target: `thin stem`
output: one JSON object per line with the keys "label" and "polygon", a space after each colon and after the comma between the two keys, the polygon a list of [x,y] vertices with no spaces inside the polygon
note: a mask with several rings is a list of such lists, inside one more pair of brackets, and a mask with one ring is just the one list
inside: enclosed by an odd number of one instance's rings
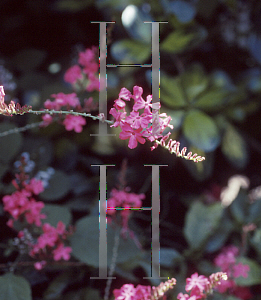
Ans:
{"label": "thin stem", "polygon": [[118,250],[120,238],[119,235],[120,235],[120,231],[119,229],[117,234],[116,232],[114,238],[114,243],[112,259],[109,272],[109,278],[106,283],[105,293],[104,298],[104,300],[108,300],[109,298],[109,293],[112,281],[112,279],[111,278],[114,272],[116,264],[116,260],[118,255]]}
{"label": "thin stem", "polygon": [[29,110],[28,113],[37,114],[35,115],[42,114],[46,114],[46,113],[51,115],[56,114],[74,115],[78,116],[89,117],[93,119],[94,120],[99,120],[103,122],[105,122],[109,124],[113,124],[114,122],[110,120],[102,120],[101,116],[93,116],[89,113],[85,113],[75,112],[73,110],[67,111],[58,111],[45,109],[40,111]]}
{"label": "thin stem", "polygon": [[27,124],[26,126],[18,128],[11,129],[4,132],[0,133],[0,137],[3,137],[13,133],[17,133],[40,126],[44,124],[44,121],[40,121],[42,122],[31,123],[33,124]]}

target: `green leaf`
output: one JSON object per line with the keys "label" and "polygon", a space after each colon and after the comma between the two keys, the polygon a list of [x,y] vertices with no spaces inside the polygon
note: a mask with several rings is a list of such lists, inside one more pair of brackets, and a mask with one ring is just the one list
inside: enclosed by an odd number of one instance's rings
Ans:
{"label": "green leaf", "polygon": [[120,62],[122,64],[141,64],[145,62],[146,60],[150,58],[151,54],[151,47],[143,43],[136,41],[128,39],[124,39],[126,40],[121,40],[116,42],[112,44],[111,49],[111,54],[115,60]]}
{"label": "green leaf", "polygon": [[160,90],[161,94],[161,98],[160,100],[166,105],[171,108],[178,109],[176,108],[181,108],[186,106],[186,102],[184,92],[181,85],[181,81],[180,77],[176,77],[174,78],[166,75],[162,75],[164,76],[161,76],[161,88]]}
{"label": "green leaf", "polygon": [[252,244],[259,255],[260,257],[261,255],[261,229],[259,228],[257,229],[256,229],[252,238],[251,239],[251,244]]}
{"label": "green leaf", "polygon": [[261,209],[261,201],[259,200],[256,201],[250,204],[249,209],[249,214],[247,219],[247,223],[256,223],[254,224],[260,223],[261,219],[261,213],[260,215]]}
{"label": "green leaf", "polygon": [[0,161],[0,178],[2,178],[2,177],[6,172],[8,169],[8,165],[4,164],[3,165]]}
{"label": "green leaf", "polygon": [[190,145],[182,144],[183,136],[181,136],[180,141],[182,145],[182,147],[185,146],[188,148],[187,153],[192,152],[193,154],[197,153],[198,155],[206,158],[205,160],[199,163],[192,163],[188,160],[182,159],[182,162],[188,170],[193,177],[198,181],[202,181],[208,179],[211,175],[213,170],[214,162],[214,153],[212,152],[205,153],[203,150],[197,148],[197,147]]}
{"label": "green leaf", "polygon": [[185,221],[184,233],[187,240],[189,244],[192,249],[200,249],[210,236],[214,233],[217,228],[222,216],[223,210],[219,202],[211,205],[206,206],[200,202],[193,202],[186,216]]}
{"label": "green leaf", "polygon": [[211,236],[206,245],[205,250],[208,252],[212,253],[220,249],[224,245],[226,241],[233,229],[234,228],[232,222],[227,218],[223,218],[220,223],[218,228],[213,235],[214,236]]}
{"label": "green leaf", "polygon": [[220,142],[220,138],[218,129],[213,119],[200,110],[191,109],[185,117],[183,125],[183,132],[186,138],[190,143],[198,148],[208,152],[214,151],[218,146]]}
{"label": "green leaf", "polygon": [[165,51],[171,53],[180,53],[193,47],[197,45],[205,39],[207,35],[207,32],[205,28],[197,26],[196,26],[185,29],[178,29],[169,34],[164,40],[160,46],[160,50]]}
{"label": "green leaf", "polygon": [[235,278],[235,281],[237,285],[242,286],[249,286],[256,285],[261,283],[261,268],[259,264],[255,261],[245,257],[241,257],[237,259],[237,263],[241,263],[250,267],[250,271],[248,273],[248,277],[246,278],[242,277]]}
{"label": "green leaf", "polygon": [[230,210],[235,220],[241,224],[245,224],[246,221],[248,216],[249,202],[248,195],[247,197],[246,191],[245,191],[241,189],[236,197],[230,206]]}
{"label": "green leaf", "polygon": [[187,98],[189,102],[194,102],[196,97],[202,93],[207,87],[209,82],[209,78],[206,75],[201,65],[197,64],[193,65],[181,75],[182,85],[186,94],[186,100]]}
{"label": "green leaf", "polygon": [[61,221],[66,225],[66,226],[70,224],[71,218],[71,214],[68,208],[64,206],[49,204],[45,204],[44,208],[42,209],[42,213],[46,214],[47,218],[43,220],[44,223],[48,223],[55,227],[56,227],[58,222]]}
{"label": "green leaf", "polygon": [[193,106],[209,112],[215,112],[219,110],[223,107],[227,100],[227,96],[229,95],[229,92],[221,88],[215,88],[215,87],[208,90],[203,94],[199,96],[198,101],[197,99]]}
{"label": "green leaf", "polygon": [[[15,157],[19,151],[21,147],[22,143],[22,137],[21,133],[17,132],[19,133],[13,133],[6,136],[0,137],[0,161],[4,163],[7,163]],[[12,130],[16,128],[13,124],[9,123],[1,123],[0,126],[0,133],[7,131]]]}
{"label": "green leaf", "polygon": [[69,191],[71,187],[70,185],[70,181],[68,177],[64,172],[56,170],[49,181],[49,185],[48,186],[44,191],[44,192],[40,194],[40,198],[44,200],[45,201],[50,201],[59,200],[66,195]]}
{"label": "green leaf", "polygon": [[6,273],[5,275],[1,276],[0,277],[0,298],[4,300],[30,300],[32,299],[31,290],[30,286],[27,280],[23,277],[14,275],[13,273]]}
{"label": "green leaf", "polygon": [[187,33],[185,33],[185,31],[181,29],[177,30],[176,30],[168,35],[164,40],[160,46],[160,48],[163,52],[164,51],[172,53],[178,53],[182,52],[188,48],[188,47],[195,37],[195,35],[193,32]]}
{"label": "green leaf", "polygon": [[[91,266],[95,267],[99,267],[99,216],[89,216],[79,220],[76,224],[76,230],[70,240],[73,251],[73,255],[78,259],[83,262]],[[127,261],[133,259],[140,254],[140,250],[137,247],[132,239],[124,239],[120,236],[119,248],[118,250],[117,263],[122,263]],[[107,258],[108,266],[110,265],[112,256],[112,252],[114,244],[114,238],[116,230],[108,226],[107,231]]]}
{"label": "green leaf", "polygon": [[169,267],[174,265],[177,263],[181,263],[179,262],[183,261],[183,256],[178,252],[174,249],[170,248],[161,248],[160,251],[160,265],[163,267]]}
{"label": "green leaf", "polygon": [[245,141],[236,129],[232,125],[228,123],[225,129],[221,144],[221,149],[226,158],[236,167],[239,168],[244,168],[246,165],[248,161],[248,157],[247,146]]}

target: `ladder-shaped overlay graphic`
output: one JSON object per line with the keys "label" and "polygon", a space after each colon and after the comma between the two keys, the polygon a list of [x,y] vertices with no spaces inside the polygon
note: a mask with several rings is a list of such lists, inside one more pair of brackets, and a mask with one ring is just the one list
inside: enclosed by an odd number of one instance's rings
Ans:
{"label": "ladder-shaped overlay graphic", "polygon": [[[107,67],[132,67],[136,66],[141,67],[148,67],[152,69],[152,77],[151,81],[152,85],[152,103],[160,102],[160,63],[159,40],[159,24],[168,22],[143,22],[152,24],[152,64],[117,64],[106,64],[107,52],[106,27],[108,23],[116,23],[114,22],[91,22],[91,23],[100,23],[99,37],[99,47],[100,51],[99,58],[100,65],[99,84],[99,114],[104,114],[106,120],[107,118]],[[152,218],[151,226],[152,230],[151,255],[151,277],[144,277],[144,279],[169,279],[165,277],[160,277],[160,256],[159,225],[160,203],[159,170],[159,166],[168,166],[166,165],[144,165],[152,167],[152,207],[141,207],[140,210],[151,210]],[[116,277],[108,277],[107,268],[107,232],[106,215],[101,214],[101,210],[107,204],[106,191],[107,191],[106,176],[106,167],[115,165],[91,165],[100,167],[100,181],[99,226],[99,277],[91,277],[91,279],[116,279]],[[99,122],[99,134],[91,134],[91,136],[115,136],[115,134],[108,134],[107,129],[107,123]]]}

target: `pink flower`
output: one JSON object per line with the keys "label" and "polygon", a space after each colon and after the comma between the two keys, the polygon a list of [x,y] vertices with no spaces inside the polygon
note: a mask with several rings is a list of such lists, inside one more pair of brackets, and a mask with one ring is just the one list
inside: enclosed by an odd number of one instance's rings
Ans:
{"label": "pink flower", "polygon": [[[55,98],[54,102],[55,102],[58,107],[60,107],[68,105],[72,107],[76,107],[76,106],[80,105],[79,99],[78,98],[76,94],[76,93],[67,94],[61,93],[57,93],[59,94],[52,94],[51,96]],[[56,108],[58,111],[60,108],[59,109]]]}
{"label": "pink flower", "polygon": [[87,67],[89,63],[90,65],[90,61],[91,63],[95,58],[95,53],[97,50],[96,46],[91,49],[87,49],[83,52],[80,52],[79,55],[78,63],[83,66],[86,67]]}
{"label": "pink flower", "polygon": [[53,120],[52,116],[50,114],[46,114],[42,116],[43,124],[40,126],[47,126],[51,124]]}
{"label": "pink flower", "polygon": [[150,122],[152,118],[151,115],[150,115],[143,113],[140,117],[139,112],[132,111],[128,117],[126,118],[126,122],[130,124],[133,129],[146,128]]}
{"label": "pink flower", "polygon": [[86,120],[81,116],[66,115],[66,117],[63,122],[67,131],[75,130],[73,131],[77,132],[82,132],[82,125],[83,127],[86,123]]}
{"label": "pink flower", "polygon": [[198,288],[201,293],[203,292],[205,288],[209,281],[208,280],[205,276],[202,275],[198,276],[198,273],[195,273],[191,275],[191,278],[187,278],[186,281],[186,285],[185,289],[188,293],[188,291],[192,291],[196,288]]}
{"label": "pink flower", "polygon": [[34,266],[36,270],[40,270],[44,268],[43,267],[48,263],[45,261],[39,261],[41,262],[36,262],[34,265]]}
{"label": "pink flower", "polygon": [[31,192],[36,195],[37,195],[43,192],[44,190],[43,184],[41,180],[37,180],[34,178],[33,177],[30,181],[30,183],[25,185],[25,189],[30,192]]}
{"label": "pink flower", "polygon": [[116,120],[113,125],[109,126],[112,127],[116,127],[120,126],[121,123],[123,123],[127,113],[126,112],[122,112],[118,111],[113,107],[114,108],[111,108],[109,112],[115,119]]}
{"label": "pink flower", "polygon": [[239,263],[233,266],[233,277],[236,278],[237,278],[241,276],[245,278],[249,277],[248,276],[248,272],[250,271],[250,267],[248,265],[244,265],[241,263]]}
{"label": "pink flower", "polygon": [[85,66],[83,70],[84,73],[90,76],[90,75],[95,73],[98,72],[99,67],[98,63],[94,61],[90,61],[88,64],[88,65]]}
{"label": "pink flower", "polygon": [[82,73],[81,68],[77,65],[73,65],[75,66],[70,67],[66,72],[64,76],[64,80],[69,83],[73,84],[78,80],[82,79]]}
{"label": "pink flower", "polygon": [[138,142],[142,144],[146,143],[145,142],[145,140],[142,136],[142,132],[141,134],[142,128],[135,130],[129,125],[127,124],[122,124],[121,127],[123,131],[119,134],[120,139],[125,140],[125,139],[129,139],[128,147],[131,149],[133,149],[137,147]]}
{"label": "pink flower", "polygon": [[136,291],[133,284],[125,284],[120,288],[122,289],[115,289],[113,292],[115,299],[116,300],[136,300],[135,293],[136,295]]}
{"label": "pink flower", "polygon": [[99,78],[96,77],[94,73],[90,73],[88,78],[89,80],[89,82],[86,88],[87,91],[91,92],[95,90],[99,91],[100,83]]}
{"label": "pink flower", "polygon": [[248,287],[239,287],[239,286],[234,289],[234,295],[240,299],[246,300],[253,299],[253,296]]}
{"label": "pink flower", "polygon": [[182,300],[196,300],[197,298],[198,297],[194,296],[191,297],[187,294],[180,293],[177,295],[177,299]]}
{"label": "pink flower", "polygon": [[127,89],[128,88],[123,87],[120,92],[119,95],[119,99],[123,100],[122,99],[126,101],[130,101],[130,100],[132,96],[131,92]]}
{"label": "pink flower", "polygon": [[30,199],[30,200],[27,204],[27,211],[25,212],[25,216],[27,221],[29,224],[33,224],[33,223],[37,226],[41,226],[41,219],[45,219],[46,217],[46,215],[45,214],[41,214],[41,211],[44,206],[44,203],[40,201],[35,201],[34,199]]}
{"label": "pink flower", "polygon": [[69,260],[70,258],[70,253],[72,252],[72,248],[70,247],[64,247],[64,244],[62,243],[54,250],[53,251],[53,256],[55,261],[62,260],[60,259]]}

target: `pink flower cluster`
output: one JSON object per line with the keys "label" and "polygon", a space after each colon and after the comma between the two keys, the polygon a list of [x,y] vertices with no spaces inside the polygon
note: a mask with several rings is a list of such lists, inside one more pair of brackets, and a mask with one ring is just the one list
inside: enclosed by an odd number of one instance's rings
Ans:
{"label": "pink flower cluster", "polygon": [[180,300],[191,300],[204,299],[206,298],[208,294],[212,293],[213,289],[218,286],[222,280],[227,280],[227,276],[226,273],[222,272],[218,272],[210,275],[208,278],[203,275],[198,275],[198,273],[195,273],[191,275],[191,277],[186,279],[186,284],[185,288],[186,292],[190,293],[191,294],[187,294],[179,293],[177,297]]}
{"label": "pink flower cluster", "polygon": [[[44,189],[42,181],[34,178],[29,180],[29,176],[25,172],[27,163],[29,159],[22,155],[19,166],[20,172],[12,182],[16,190],[12,195],[7,195],[3,197],[3,209],[13,217],[8,220],[7,225],[10,227],[14,227],[14,221],[20,221],[25,227],[26,231],[23,230],[18,233],[18,237],[21,241],[21,243],[25,243],[29,251],[29,255],[33,257],[37,256],[41,259],[50,257],[57,261],[62,259],[66,260],[70,260],[71,247],[65,247],[63,242],[71,232],[67,232],[64,223],[59,221],[56,228],[47,223],[42,224],[41,220],[46,218],[46,215],[41,212],[44,207],[44,202],[34,200],[34,195],[38,195],[45,190]],[[36,239],[38,240],[28,238],[27,229],[26,230],[27,224],[35,225],[37,227],[41,227],[43,233]],[[44,261],[36,262],[35,266],[38,270],[41,268],[47,263]],[[29,228],[33,230],[33,226]]]}
{"label": "pink flower cluster", "polygon": [[[131,284],[126,284],[121,287],[121,289],[115,289],[113,292],[115,300],[151,300],[166,299],[165,293],[176,285],[176,280],[177,279],[173,278],[165,282],[162,282],[158,287],[154,287],[138,285],[136,288]],[[220,284],[221,280],[227,280],[227,274],[222,272],[218,272],[210,275],[208,278],[202,275],[199,276],[198,273],[194,273],[191,277],[186,279],[186,286],[185,288],[187,292],[190,292],[190,295],[181,293],[178,294],[177,299],[182,300],[190,300],[205,299],[208,295],[212,293],[214,288]]]}
{"label": "pink flower cluster", "polygon": [[97,57],[97,47],[92,47],[91,49],[87,49],[83,52],[79,52],[78,64],[75,65],[69,68],[66,72],[64,76],[64,80],[69,83],[74,84],[78,83],[83,84],[84,80],[86,80],[87,78],[88,84],[87,82],[86,90],[90,92],[95,90],[99,91],[99,79],[96,73],[98,72],[99,64],[98,66],[96,55]]}
{"label": "pink flower cluster", "polygon": [[120,288],[122,289],[115,289],[113,292],[115,299],[116,300],[151,300],[151,288],[152,287],[148,286],[139,285],[135,288],[133,284],[125,284]]}
{"label": "pink flower cluster", "polygon": [[[8,220],[8,226],[13,227],[14,220],[22,219],[25,218],[28,224],[34,224],[37,226],[41,226],[41,219],[45,219],[47,215],[41,214],[42,207],[44,207],[44,203],[40,201],[36,201],[33,197],[33,195],[37,195],[43,191],[44,189],[41,181],[33,178],[29,183],[23,182],[24,188],[20,189],[16,191],[11,195],[7,195],[3,197],[4,210],[8,212],[13,218]],[[13,184],[16,188],[18,187],[17,183],[13,180]]]}
{"label": "pink flower cluster", "polygon": [[4,95],[5,97],[4,87],[2,86],[0,86],[0,114],[7,116],[11,116],[14,114],[18,114],[22,115],[32,109],[32,107],[26,105],[22,106],[18,103],[13,102],[15,101],[10,101],[10,103],[8,106],[4,101]]}
{"label": "pink flower cluster", "polygon": [[229,279],[225,281],[221,281],[221,283],[218,287],[218,291],[221,293],[226,293],[226,292],[239,298],[245,300],[252,298],[252,295],[248,287],[241,287],[236,285],[235,278],[241,277],[248,278],[248,273],[250,269],[248,265],[244,265],[236,262],[236,258],[239,254],[239,249],[235,246],[231,245],[224,248],[220,254],[216,257],[214,261],[215,265],[219,267],[222,271],[227,273]]}
{"label": "pink flower cluster", "polygon": [[[52,226],[48,223],[43,224],[42,229],[43,233],[38,237],[37,242],[33,245],[31,250],[29,254],[33,257],[37,256],[39,259],[44,258],[48,258],[48,256],[53,257],[54,261],[65,260],[70,260],[70,254],[72,251],[72,247],[65,247],[64,242],[69,234],[72,233],[67,231],[63,222],[59,221],[56,228]],[[36,269],[41,269],[41,265],[46,262],[44,260],[35,264]],[[22,232],[19,233],[22,234]]]}
{"label": "pink flower cluster", "polygon": [[[122,228],[122,232],[124,232],[128,231],[128,221],[130,216],[132,212],[131,209],[137,209],[141,207],[142,207],[142,200],[145,199],[145,195],[141,194],[129,193],[128,190],[130,189],[126,188],[123,190],[112,189],[111,193],[111,197],[107,200],[107,214],[111,217],[115,215],[117,210],[117,208],[121,208],[120,212],[122,224],[121,223]],[[111,222],[111,220],[109,217],[108,221]]]}
{"label": "pink flower cluster", "polygon": [[[54,98],[54,101],[49,100],[49,99],[45,101],[44,105],[46,109],[51,110],[59,111],[65,108],[69,111],[74,108],[79,112],[88,112],[97,108],[97,105],[93,103],[93,98],[85,99],[84,102],[84,107],[81,107],[79,99],[75,93],[67,94],[61,93],[53,94],[50,96]],[[66,130],[69,131],[73,130],[78,133],[82,131],[82,127],[86,124],[86,120],[83,116],[68,114],[63,121],[63,125],[64,125]],[[53,117],[49,114],[45,114],[42,118],[44,122],[44,126],[49,125],[53,121]]]}
{"label": "pink flower cluster", "polygon": [[[115,123],[110,127],[116,127],[120,126],[122,130],[119,136],[121,140],[129,139],[128,147],[132,149],[136,148],[138,143],[144,144],[146,138],[150,141],[154,141],[158,138],[162,137],[163,131],[168,127],[173,128],[173,126],[169,124],[172,119],[164,113],[162,114],[157,114],[160,107],[160,102],[152,104],[152,95],[148,95],[146,98],[146,102],[142,97],[143,91],[142,87],[134,86],[133,89],[133,95],[127,88],[122,88],[119,94],[119,98],[114,101],[114,107],[110,109],[110,113],[115,119]],[[127,113],[125,109],[126,105],[126,101],[130,101],[130,99],[134,99],[133,109],[127,117]],[[138,111],[143,110],[143,113]]]}

